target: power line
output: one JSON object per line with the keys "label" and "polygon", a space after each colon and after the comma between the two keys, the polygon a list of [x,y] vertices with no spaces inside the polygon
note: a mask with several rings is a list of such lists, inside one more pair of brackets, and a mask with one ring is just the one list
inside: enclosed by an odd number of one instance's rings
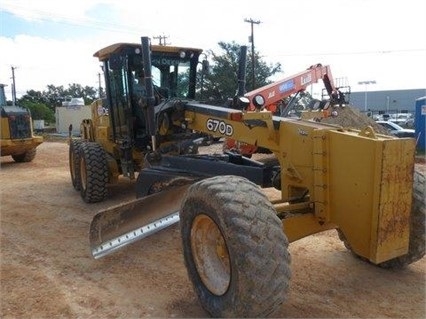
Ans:
{"label": "power line", "polygon": [[367,51],[363,51],[341,52],[328,52],[306,53],[291,53],[285,54],[287,53],[279,54],[274,54],[274,56],[322,56],[320,55],[327,56],[331,56],[352,55],[377,54],[390,54],[394,53],[415,52],[425,52],[426,50],[426,49],[398,49],[396,50],[389,50]]}

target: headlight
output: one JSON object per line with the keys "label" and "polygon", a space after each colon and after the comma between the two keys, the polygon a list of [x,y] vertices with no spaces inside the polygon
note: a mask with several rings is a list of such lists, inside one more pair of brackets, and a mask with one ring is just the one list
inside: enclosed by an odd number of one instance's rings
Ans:
{"label": "headlight", "polygon": [[236,109],[243,110],[244,110],[249,106],[250,102],[248,98],[243,96],[235,96],[233,99],[232,103],[232,107]]}
{"label": "headlight", "polygon": [[262,95],[255,95],[253,99],[253,103],[256,109],[262,109],[265,104],[265,100]]}

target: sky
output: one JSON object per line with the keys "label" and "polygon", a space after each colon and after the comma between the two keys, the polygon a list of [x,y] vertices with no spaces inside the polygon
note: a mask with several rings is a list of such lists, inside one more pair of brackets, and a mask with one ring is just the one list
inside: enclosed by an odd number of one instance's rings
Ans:
{"label": "sky", "polygon": [[[97,88],[99,84],[100,62],[92,55],[98,50],[113,43],[124,42],[140,43],[141,36],[151,37],[153,43],[158,43],[158,36],[166,37],[167,44],[179,46],[197,47],[220,54],[218,42],[235,43],[249,46],[248,55],[251,51],[249,40],[252,25],[244,20],[251,19],[260,23],[253,25],[255,49],[267,64],[281,63],[283,72],[274,76],[273,80],[278,80],[299,72],[314,64],[330,65],[337,86],[350,85],[352,92],[426,88],[426,1],[422,0],[269,0],[256,1],[250,0],[157,0],[153,1],[131,0],[0,0],[0,83],[7,84],[6,95],[11,101],[12,67],[15,76],[16,90],[18,98],[30,90],[43,91],[47,89],[47,85],[64,86],[74,83]],[[376,83],[358,84],[371,81]]]}

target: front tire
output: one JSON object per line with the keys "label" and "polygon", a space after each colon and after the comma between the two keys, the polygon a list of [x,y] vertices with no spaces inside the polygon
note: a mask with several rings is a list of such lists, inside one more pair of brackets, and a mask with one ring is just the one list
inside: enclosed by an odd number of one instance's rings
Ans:
{"label": "front tire", "polygon": [[94,142],[86,142],[81,144],[80,153],[80,167],[81,187],[80,192],[83,200],[88,203],[93,203],[103,201],[106,197],[108,193],[107,187],[108,179],[108,167],[105,153],[101,146]]}
{"label": "front tire", "polygon": [[288,251],[288,241],[282,229],[282,224],[269,200],[256,185],[244,178],[233,176],[218,176],[200,181],[190,187],[183,201],[180,213],[180,222],[185,264],[190,278],[203,308],[213,317],[265,317],[277,309],[285,300],[290,278],[290,255]]}
{"label": "front tire", "polygon": [[35,158],[36,154],[36,148],[34,148],[29,150],[24,153],[15,155],[12,155],[13,160],[18,163],[25,162],[30,162]]}

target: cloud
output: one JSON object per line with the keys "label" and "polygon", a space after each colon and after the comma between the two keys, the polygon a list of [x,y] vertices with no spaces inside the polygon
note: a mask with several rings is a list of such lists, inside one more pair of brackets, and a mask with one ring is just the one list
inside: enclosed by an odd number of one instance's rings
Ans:
{"label": "cloud", "polygon": [[426,21],[423,16],[426,9],[426,2],[413,0],[394,2],[382,0],[323,0],[278,1],[270,0],[245,2],[224,0],[184,1],[160,0],[153,2],[126,0],[90,0],[56,1],[2,0],[2,13],[11,15],[11,22],[28,28],[0,37],[0,46],[4,48],[0,62],[0,82],[10,82],[11,66],[16,66],[16,77],[18,94],[30,89],[43,90],[48,84],[68,86],[69,82],[98,87],[99,62],[91,55],[99,49],[115,42],[139,42],[141,36],[168,36],[167,40],[170,44],[217,50],[217,43],[221,41],[249,45],[250,24],[243,21],[249,17],[262,22],[254,28],[256,48],[267,62],[282,64],[286,76],[296,73],[315,63],[330,64],[335,78],[348,78],[355,91],[365,89],[357,85],[358,81],[373,79],[377,81],[376,89],[426,88],[426,43]]}
{"label": "cloud", "polygon": [[19,35],[12,39],[4,38],[0,38],[0,46],[9,50],[4,50],[2,60],[9,63],[8,73],[2,66],[0,76],[0,82],[8,82],[4,80],[12,73],[10,67],[15,67],[16,90],[18,95],[24,94],[27,90],[31,89],[43,91],[49,84],[69,86],[68,84],[75,83],[97,87],[96,83],[97,79],[96,73],[100,71],[99,64],[93,56],[96,49],[87,43],[77,43],[74,41],[65,41],[48,39],[23,35]]}
{"label": "cloud", "polygon": [[77,1],[68,1],[42,0],[35,1],[19,0],[12,0],[14,1],[2,0],[2,10],[9,12],[20,18],[30,21],[35,21],[50,20],[55,21],[81,19],[89,18],[87,13],[90,9],[103,1],[93,0]]}

